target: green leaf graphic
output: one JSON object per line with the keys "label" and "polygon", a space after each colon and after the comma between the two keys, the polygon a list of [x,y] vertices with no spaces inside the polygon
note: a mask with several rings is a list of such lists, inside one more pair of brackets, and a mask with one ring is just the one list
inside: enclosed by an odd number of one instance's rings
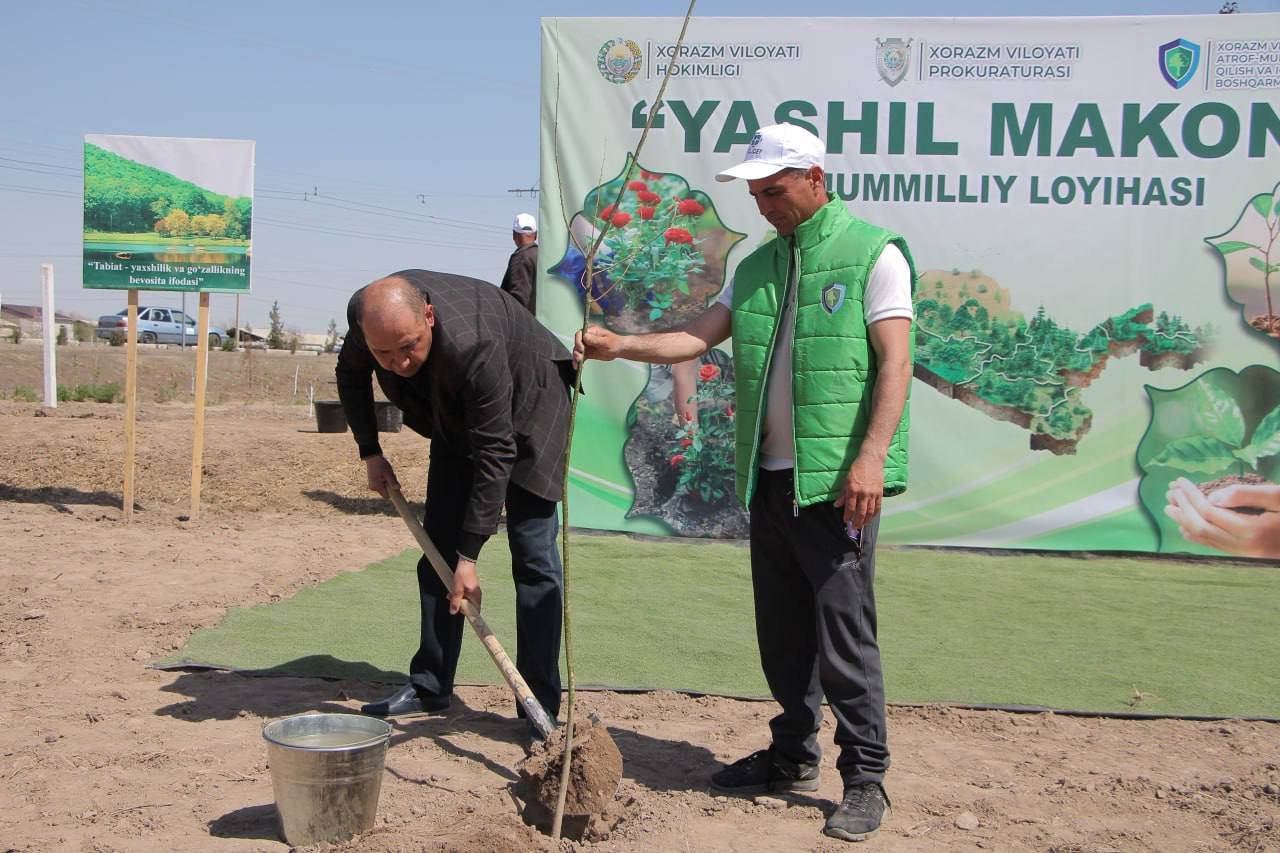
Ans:
{"label": "green leaf graphic", "polygon": [[1232,447],[1218,440],[1201,436],[1194,436],[1169,442],[1156,457],[1147,463],[1147,467],[1157,466],[1171,468],[1188,473],[1214,473],[1225,469],[1236,464]]}
{"label": "green leaf graphic", "polygon": [[1222,255],[1226,255],[1238,251],[1246,249],[1253,249],[1261,251],[1261,248],[1251,243],[1240,241],[1225,241],[1221,243],[1213,244]]}
{"label": "green leaf graphic", "polygon": [[1269,217],[1272,211],[1273,204],[1273,200],[1272,196],[1265,194],[1259,194],[1253,198],[1251,203],[1254,208],[1264,219]]}
{"label": "green leaf graphic", "polygon": [[1280,454],[1280,406],[1277,406],[1263,418],[1255,430],[1249,445],[1235,454],[1239,458],[1247,462],[1252,467],[1256,467],[1259,459]]}
{"label": "green leaf graphic", "polygon": [[1250,257],[1249,261],[1252,266],[1265,274],[1267,271],[1267,266],[1261,259],[1254,257]]}
{"label": "green leaf graphic", "polygon": [[1240,447],[1244,443],[1245,427],[1243,414],[1238,404],[1231,395],[1210,381],[1200,381],[1196,386],[1200,399],[1198,403],[1198,412],[1207,432],[1210,437],[1228,445],[1232,449]]}

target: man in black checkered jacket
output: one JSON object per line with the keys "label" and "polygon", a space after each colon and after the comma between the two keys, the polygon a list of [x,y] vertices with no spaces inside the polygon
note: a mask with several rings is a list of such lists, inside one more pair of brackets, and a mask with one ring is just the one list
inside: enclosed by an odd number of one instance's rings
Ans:
{"label": "man in black checkered jacket", "polygon": [[421,602],[421,643],[410,664],[410,683],[387,699],[362,706],[362,712],[378,716],[442,712],[449,706],[463,630],[459,607],[464,598],[478,606],[482,595],[474,564],[484,543],[495,531],[504,502],[517,602],[517,666],[542,706],[554,718],[558,713],[561,690],[558,666],[562,605],[562,570],[556,542],[573,368],[571,354],[534,316],[500,288],[473,278],[422,270],[404,270],[369,284],[354,294],[348,306],[348,331],[336,367],[339,396],[367,471],[369,487],[383,496],[398,482],[378,443],[371,376],[375,376],[388,399],[403,410],[406,425],[432,440],[423,526],[445,558],[456,554],[454,588],[446,589],[424,556],[416,568]]}

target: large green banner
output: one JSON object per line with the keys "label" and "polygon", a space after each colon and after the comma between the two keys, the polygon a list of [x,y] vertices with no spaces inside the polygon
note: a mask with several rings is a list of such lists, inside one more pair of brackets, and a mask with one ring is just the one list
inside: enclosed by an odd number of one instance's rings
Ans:
{"label": "large green banner", "polygon": [[[582,320],[587,248],[609,223],[592,279],[591,320],[623,333],[666,328],[694,317],[712,303],[744,256],[773,236],[741,182],[716,183],[713,174],[740,161],[758,126],[791,121],[815,132],[826,142],[828,188],[854,215],[906,235],[918,265],[909,491],[886,502],[882,536],[887,542],[1051,549],[1112,549],[1280,557],[1280,319],[1275,310],[1280,287],[1280,14],[1088,19],[695,19],[678,53],[679,19],[543,19],[540,319],[568,340]],[[571,466],[573,522],[589,527],[692,536],[744,536],[747,516],[732,497],[732,362],[728,345],[692,363],[655,367],[623,362],[589,364]],[[668,67],[672,80],[638,164],[629,159]]]}
{"label": "large green banner", "polygon": [[248,293],[250,284],[254,142],[240,140],[170,138],[92,134],[85,137],[83,283],[85,288]]}

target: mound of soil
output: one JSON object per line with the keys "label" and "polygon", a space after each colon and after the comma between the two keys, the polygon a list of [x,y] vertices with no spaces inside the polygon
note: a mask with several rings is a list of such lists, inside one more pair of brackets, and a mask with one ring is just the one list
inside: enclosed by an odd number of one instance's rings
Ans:
{"label": "mound of soil", "polygon": [[[1240,475],[1230,475],[1197,485],[1201,492],[1207,496],[1233,485],[1258,485],[1271,484],[1267,480],[1257,474],[1248,473]],[[1259,507],[1228,507],[1238,513],[1248,515],[1261,515],[1264,510]]]}
{"label": "mound of soil", "polygon": [[[589,718],[575,721],[573,747],[564,814],[578,818],[568,827],[562,826],[562,835],[573,838],[607,837],[608,827],[616,822],[607,818],[623,774],[622,754],[603,724]],[[560,727],[544,742],[534,746],[530,755],[520,767],[520,779],[515,788],[516,795],[527,803],[523,814],[527,822],[549,833],[558,797],[568,727]],[[603,821],[590,820],[596,815],[604,817]]]}
{"label": "mound of soil", "polygon": [[1250,326],[1256,330],[1274,338],[1280,338],[1280,316],[1272,315],[1260,315],[1253,318],[1249,321]]}

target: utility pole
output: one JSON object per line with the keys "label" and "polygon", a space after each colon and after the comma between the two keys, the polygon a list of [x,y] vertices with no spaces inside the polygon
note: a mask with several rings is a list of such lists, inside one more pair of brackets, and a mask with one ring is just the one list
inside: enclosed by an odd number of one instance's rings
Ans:
{"label": "utility pole", "polygon": [[531,197],[536,197],[540,190],[534,186],[529,188],[511,188],[506,191],[510,193],[515,193],[519,197],[523,197],[526,193]]}

